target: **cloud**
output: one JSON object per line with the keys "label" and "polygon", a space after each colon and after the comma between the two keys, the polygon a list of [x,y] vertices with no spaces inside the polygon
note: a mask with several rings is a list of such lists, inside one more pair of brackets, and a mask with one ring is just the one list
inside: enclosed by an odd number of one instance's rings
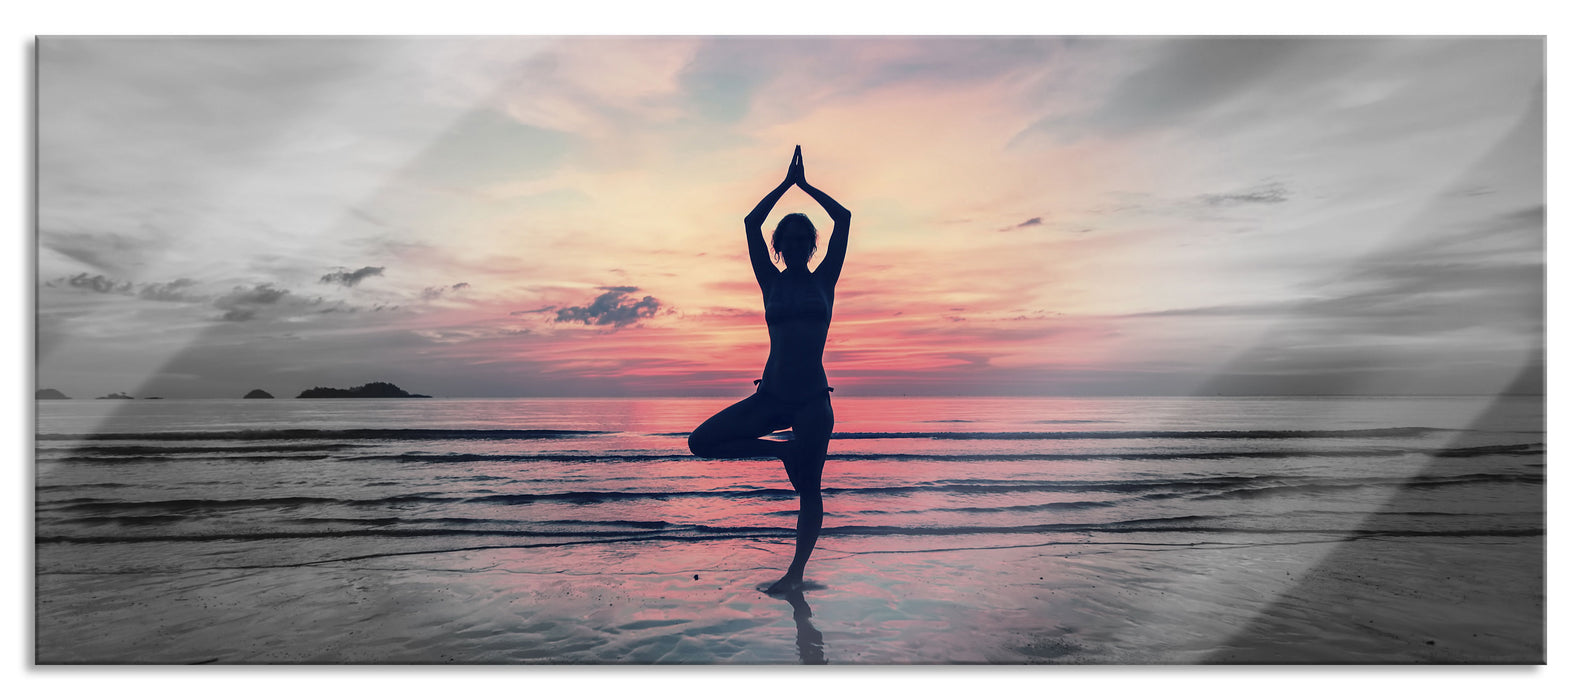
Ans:
{"label": "cloud", "polygon": [[1028,71],[1068,49],[1067,39],[1055,37],[1003,37],[990,41],[965,37],[930,37],[922,40],[890,37],[881,42],[855,37],[780,37],[768,42],[740,37],[715,37],[702,40],[676,82],[695,114],[712,122],[737,123],[752,114],[756,102],[761,112],[793,116],[826,103],[886,90],[898,92],[905,88],[946,92]]}
{"label": "cloud", "polygon": [[1013,226],[1009,226],[999,229],[1002,233],[1016,229],[1034,227],[1040,226],[1044,224],[1042,217],[1033,217]]}
{"label": "cloud", "polygon": [[[197,292],[198,282],[189,278],[180,278],[167,282],[137,283],[119,280],[103,275],[90,275],[84,272],[44,282],[44,286],[53,287],[63,286],[90,291],[95,293],[134,297],[144,300],[173,303],[198,303],[207,302],[214,299],[214,295]],[[221,300],[229,306],[239,301],[247,301],[234,291]],[[260,295],[256,290],[248,292],[258,297],[255,301],[267,297],[267,292]],[[276,290],[283,294],[285,290]],[[237,290],[246,289],[238,286]]]}
{"label": "cloud", "polygon": [[1269,183],[1251,189],[1228,193],[1218,193],[1201,195],[1197,198],[1201,203],[1213,207],[1239,206],[1253,204],[1276,204],[1288,201],[1289,191],[1285,186],[1279,183]]}
{"label": "cloud", "polygon": [[940,357],[960,362],[968,366],[979,367],[984,367],[989,365],[994,356],[988,353],[974,352],[949,352],[947,353],[940,353]]}
{"label": "cloud", "polygon": [[517,316],[541,313],[554,310],[557,308],[553,305],[546,305],[548,306],[541,307],[537,309],[513,311],[508,315]]}
{"label": "cloud", "polygon": [[326,274],[320,278],[320,282],[325,283],[337,284],[348,287],[355,286],[364,279],[371,276],[382,276],[385,267],[366,266],[350,272],[342,270]]}
{"label": "cloud", "polygon": [[439,286],[427,287],[420,293],[421,298],[425,300],[432,300],[437,299],[448,292],[458,292],[469,288],[470,284],[466,282],[460,282],[455,284],[447,286],[441,285]]}
{"label": "cloud", "polygon": [[113,271],[123,270],[124,265],[141,263],[145,244],[127,236],[114,233],[100,233],[94,234],[47,231],[40,236],[40,246],[72,260],[97,269]]}
{"label": "cloud", "polygon": [[1189,317],[1287,317],[1297,312],[1301,307],[1301,302],[1285,301],[1277,301],[1268,303],[1226,304],[1207,306],[1175,308],[1126,314],[1124,318]]}
{"label": "cloud", "polygon": [[241,322],[252,320],[263,307],[274,305],[289,294],[289,290],[274,287],[272,283],[263,283],[252,287],[238,286],[231,292],[218,298],[214,302],[215,307],[224,311],[221,319],[225,321]]}
{"label": "cloud", "polygon": [[271,282],[256,285],[250,289],[245,287],[239,286],[216,302],[216,304],[273,304],[289,293],[289,290],[275,288]]}
{"label": "cloud", "polygon": [[1372,344],[1383,336],[1427,338],[1435,334],[1481,328],[1512,337],[1525,337],[1525,329],[1540,322],[1543,264],[1534,262],[1490,264],[1408,264],[1380,261],[1362,264],[1326,294],[1304,299],[1166,309],[1125,315],[1129,318],[1256,318],[1273,319],[1300,326],[1312,342]]}
{"label": "cloud", "polygon": [[142,285],[137,293],[140,298],[157,301],[179,302],[202,301],[207,297],[188,293],[186,289],[196,284],[194,280],[187,278],[180,278],[167,283],[150,283]]}
{"label": "cloud", "polygon": [[120,282],[102,275],[96,275],[90,276],[86,273],[80,273],[76,275],[58,280],[74,288],[84,289],[100,293],[106,293],[125,294],[129,293],[133,285],[129,282]]}
{"label": "cloud", "polygon": [[182,278],[166,283],[146,283],[138,285],[130,281],[122,281],[100,274],[90,275],[84,272],[71,276],[61,277],[45,282],[43,286],[54,287],[61,285],[102,294],[112,294],[137,297],[158,301],[204,301],[207,297],[189,294],[180,291],[197,283],[192,279]]}
{"label": "cloud", "polygon": [[624,286],[601,287],[605,292],[593,300],[589,305],[581,307],[562,307],[556,310],[555,323],[581,322],[585,325],[611,325],[618,328],[629,325],[642,318],[652,318],[661,308],[660,302],[652,296],[645,296],[639,301],[627,301],[628,294],[638,291],[638,287]]}
{"label": "cloud", "polygon": [[[1296,55],[1307,52],[1309,61],[1325,60],[1329,63],[1340,63],[1334,57],[1314,55],[1314,50],[1328,46],[1298,37],[1202,37],[1162,41],[1152,63],[1121,82],[1094,116],[1093,122],[1110,130],[1127,130],[1171,125],[1271,82],[1293,63]],[[1359,50],[1371,46],[1363,42],[1349,42]]]}

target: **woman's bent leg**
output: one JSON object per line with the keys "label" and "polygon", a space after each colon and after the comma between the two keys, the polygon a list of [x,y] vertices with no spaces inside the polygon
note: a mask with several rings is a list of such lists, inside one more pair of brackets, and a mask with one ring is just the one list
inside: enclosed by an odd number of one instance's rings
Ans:
{"label": "woman's bent leg", "polygon": [[789,443],[759,438],[782,426],[774,426],[772,416],[755,394],[720,411],[693,430],[688,439],[688,447],[694,455],[707,458],[785,458]]}

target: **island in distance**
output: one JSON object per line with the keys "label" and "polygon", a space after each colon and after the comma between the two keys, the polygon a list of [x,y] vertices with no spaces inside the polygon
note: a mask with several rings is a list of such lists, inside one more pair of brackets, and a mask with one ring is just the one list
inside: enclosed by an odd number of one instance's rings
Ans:
{"label": "island in distance", "polygon": [[349,389],[341,389],[321,387],[317,387],[301,392],[296,398],[433,398],[426,395],[409,393],[392,384],[385,382],[374,382]]}
{"label": "island in distance", "polygon": [[70,397],[55,389],[50,388],[36,390],[35,397],[36,400],[60,400],[69,399]]}
{"label": "island in distance", "polygon": [[275,397],[268,392],[261,389],[254,389],[247,393],[243,398],[246,399],[272,399]]}

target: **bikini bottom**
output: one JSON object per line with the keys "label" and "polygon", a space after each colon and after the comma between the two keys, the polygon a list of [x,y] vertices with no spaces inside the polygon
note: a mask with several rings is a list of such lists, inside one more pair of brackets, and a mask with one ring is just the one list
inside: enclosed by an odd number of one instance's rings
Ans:
{"label": "bikini bottom", "polygon": [[816,400],[828,400],[828,394],[833,392],[833,387],[825,386],[825,392],[797,399],[787,399],[779,396],[764,388],[761,383],[763,379],[758,379],[753,382],[756,387],[754,396],[760,399],[769,411],[772,431],[777,431],[792,427],[795,416],[801,409]]}

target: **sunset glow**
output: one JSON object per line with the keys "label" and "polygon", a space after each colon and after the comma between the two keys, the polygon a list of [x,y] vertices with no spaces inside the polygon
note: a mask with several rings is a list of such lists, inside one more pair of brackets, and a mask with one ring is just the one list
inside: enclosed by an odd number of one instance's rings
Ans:
{"label": "sunset glow", "polygon": [[[855,213],[824,362],[839,394],[1475,393],[1501,390],[1530,373],[1543,345],[1543,42],[1535,39],[581,38],[502,39],[40,39],[38,383],[81,399],[117,391],[172,397],[238,397],[254,387],[289,396],[312,385],[348,386],[379,380],[437,396],[745,395],[763,365],[768,341],[740,219],[783,176],[794,145],[802,145],[809,180]],[[831,222],[811,199],[793,190],[769,217],[806,211],[824,233]]]}

